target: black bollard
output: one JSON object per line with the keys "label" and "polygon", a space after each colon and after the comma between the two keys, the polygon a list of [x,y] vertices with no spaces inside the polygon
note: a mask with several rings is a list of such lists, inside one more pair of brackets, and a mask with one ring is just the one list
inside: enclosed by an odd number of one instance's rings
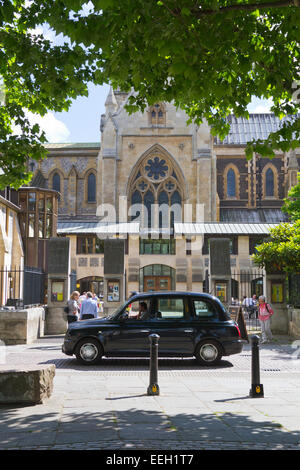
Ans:
{"label": "black bollard", "polygon": [[155,334],[151,334],[150,336],[149,334],[150,346],[150,382],[149,386],[147,390],[147,395],[159,395],[158,376],[158,341],[160,337],[159,335]]}
{"label": "black bollard", "polygon": [[259,337],[255,335],[251,337],[252,349],[252,383],[250,391],[250,396],[251,398],[260,397],[264,397],[264,393],[263,386],[260,382],[260,376],[259,353]]}

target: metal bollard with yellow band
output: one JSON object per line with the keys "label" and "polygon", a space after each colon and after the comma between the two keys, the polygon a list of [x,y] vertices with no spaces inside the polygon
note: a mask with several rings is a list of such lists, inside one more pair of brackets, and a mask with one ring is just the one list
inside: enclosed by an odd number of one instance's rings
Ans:
{"label": "metal bollard with yellow band", "polygon": [[150,346],[150,383],[147,390],[147,395],[153,396],[154,395],[159,395],[160,392],[158,384],[158,341],[160,337],[159,335],[155,334],[151,334],[150,336],[149,334]]}
{"label": "metal bollard with yellow band", "polygon": [[260,377],[259,354],[259,337],[257,336],[253,336],[251,337],[252,349],[252,365],[251,363],[252,371],[252,383],[249,396],[252,398],[264,397],[264,393],[263,386],[260,382]]}

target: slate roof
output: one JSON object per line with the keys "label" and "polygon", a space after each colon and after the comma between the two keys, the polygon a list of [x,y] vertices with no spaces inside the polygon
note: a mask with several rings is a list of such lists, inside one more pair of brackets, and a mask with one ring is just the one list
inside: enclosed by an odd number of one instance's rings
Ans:
{"label": "slate roof", "polygon": [[68,149],[87,148],[100,148],[101,145],[100,142],[93,143],[87,142],[83,142],[81,143],[48,143],[43,146],[47,149]]}
{"label": "slate roof", "polygon": [[279,209],[234,209],[220,208],[220,222],[235,223],[269,223],[276,224],[288,221],[288,216]]}
{"label": "slate roof", "polygon": [[103,223],[96,221],[91,222],[89,221],[58,221],[57,233],[60,234],[99,234],[104,235],[115,234],[119,233],[120,234],[139,234],[139,223]]}
{"label": "slate roof", "polygon": [[293,120],[300,117],[300,113],[293,116],[286,117],[281,120],[272,113],[261,114],[250,114],[248,119],[241,117],[237,117],[233,115],[228,116],[227,121],[231,126],[228,134],[222,142],[217,136],[214,141],[215,145],[246,145],[247,142],[259,139],[266,139],[270,133],[278,131],[284,122]]}
{"label": "slate roof", "polygon": [[255,223],[231,223],[209,222],[205,223],[175,223],[174,226],[175,230],[175,234],[196,235],[203,235],[207,234],[216,235],[227,235],[231,234],[238,235],[260,235],[269,234],[269,228],[274,228],[279,224]]}

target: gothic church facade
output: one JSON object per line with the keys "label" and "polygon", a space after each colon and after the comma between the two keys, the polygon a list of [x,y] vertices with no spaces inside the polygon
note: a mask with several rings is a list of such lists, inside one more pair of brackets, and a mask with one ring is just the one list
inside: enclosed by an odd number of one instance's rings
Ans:
{"label": "gothic church facade", "polygon": [[201,290],[209,288],[206,284],[209,273],[209,238],[223,236],[231,239],[231,264],[236,270],[254,269],[251,259],[256,244],[268,234],[269,228],[285,219],[280,209],[290,187],[296,184],[300,161],[300,150],[288,154],[277,153],[273,159],[255,157],[249,162],[244,155],[247,140],[266,137],[270,131],[277,129],[280,123],[272,114],[252,114],[249,120],[230,117],[231,131],[223,142],[213,137],[207,124],[187,124],[187,115],[169,103],[158,103],[147,110],[129,115],[124,107],[128,99],[128,94],[110,89],[106,102],[106,112],[101,117],[99,143],[73,144],[47,144],[48,157],[39,163],[30,162],[34,175],[32,185],[60,191],[57,235],[69,237],[71,242],[71,267],[75,275],[77,288],[83,290],[91,289],[98,293],[102,290],[103,268],[103,237],[108,236],[125,238],[126,292],[145,290]]}

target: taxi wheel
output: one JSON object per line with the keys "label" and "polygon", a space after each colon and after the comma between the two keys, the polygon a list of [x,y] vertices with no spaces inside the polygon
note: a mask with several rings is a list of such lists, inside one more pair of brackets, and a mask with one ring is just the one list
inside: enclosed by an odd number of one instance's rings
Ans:
{"label": "taxi wheel", "polygon": [[103,350],[101,344],[96,340],[92,338],[87,338],[80,341],[76,347],[75,354],[77,359],[79,363],[86,365],[95,365],[100,361],[103,354]]}
{"label": "taxi wheel", "polygon": [[217,364],[221,360],[222,354],[222,350],[221,346],[217,341],[211,340],[205,340],[200,343],[197,348],[195,355],[196,359],[199,364],[207,366],[211,366]]}

